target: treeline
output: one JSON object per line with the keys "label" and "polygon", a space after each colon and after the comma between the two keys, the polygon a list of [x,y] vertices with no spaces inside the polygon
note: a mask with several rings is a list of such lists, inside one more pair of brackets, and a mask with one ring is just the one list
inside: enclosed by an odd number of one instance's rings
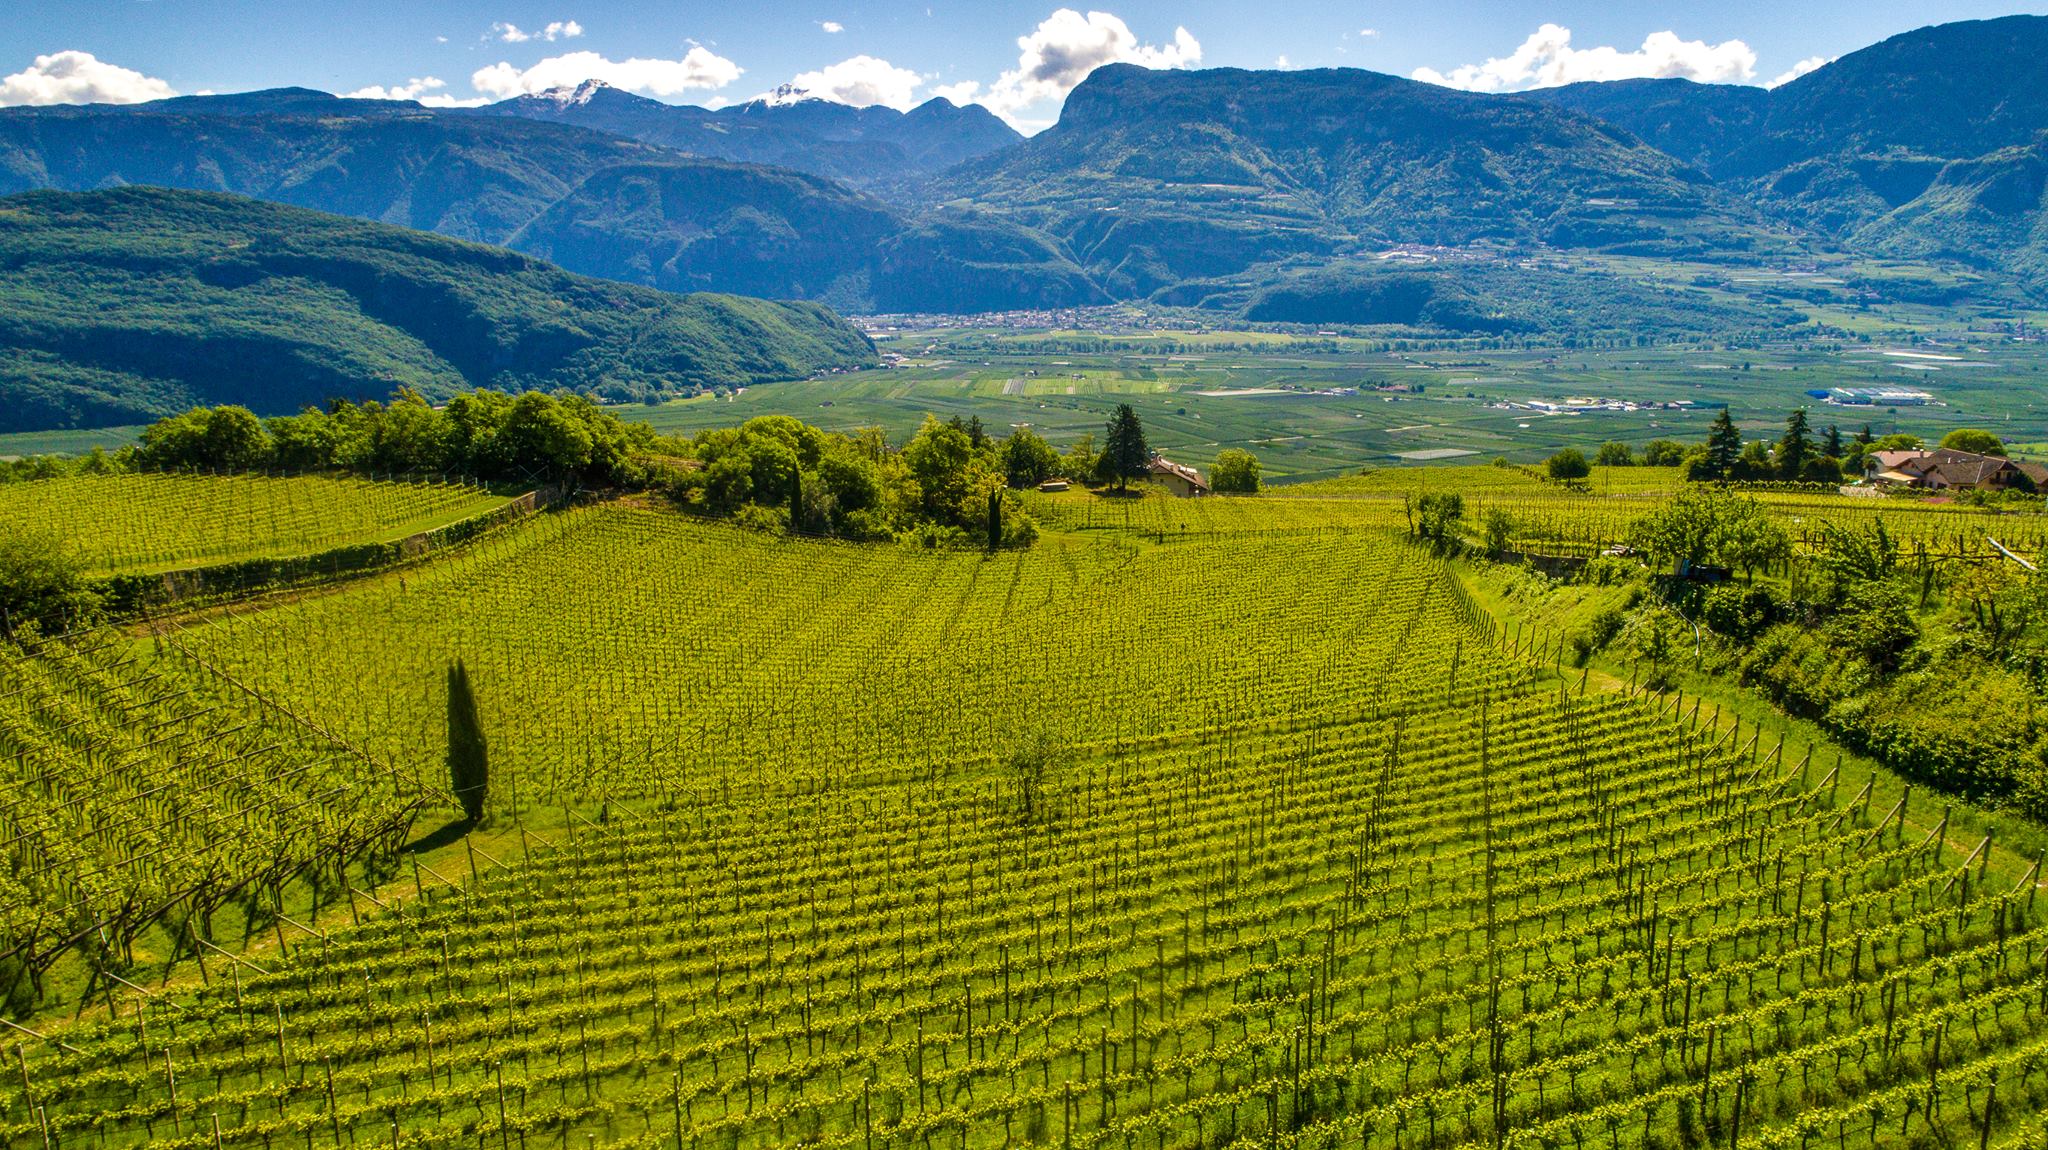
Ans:
{"label": "treeline", "polygon": [[[477,390],[436,408],[414,392],[402,391],[388,402],[344,403],[265,420],[238,406],[199,407],[155,422],[142,433],[140,446],[68,460],[42,456],[6,465],[0,477],[26,479],[130,470],[460,475],[491,482],[538,483],[663,493],[684,509],[773,531],[870,541],[893,539],[933,546],[1023,546],[1038,533],[1015,491],[1053,479],[1118,485],[1147,474],[1151,457],[1137,414],[1124,404],[1106,426],[1102,449],[1089,434],[1062,453],[1027,426],[993,438],[977,419],[928,420],[908,442],[893,448],[878,427],[843,436],[785,416],[766,416],[688,437],[663,437],[647,424],[626,420],[581,396]],[[1259,465],[1248,453],[1230,452],[1220,462],[1219,489],[1257,490]]]}
{"label": "treeline", "polygon": [[[675,444],[657,486],[682,506],[770,530],[862,540],[896,539],[928,546],[1024,547],[1036,539],[1037,525],[1025,511],[1016,491],[1053,479],[1119,485],[1148,473],[1151,456],[1139,418],[1129,405],[1121,405],[1106,426],[1102,449],[1089,434],[1061,453],[1029,427],[1018,427],[1000,439],[989,435],[978,418],[941,421],[931,415],[900,450],[890,450],[878,428],[848,436],[824,431],[787,416],[759,416],[736,428],[712,430]],[[1257,461],[1245,456],[1232,464],[1235,481],[1257,489]]]}
{"label": "treeline", "polygon": [[[1834,424],[1816,433],[1804,408],[1789,413],[1782,436],[1772,440],[1745,440],[1730,411],[1724,408],[1714,420],[1704,443],[1689,446],[1669,439],[1652,440],[1638,452],[1619,441],[1603,443],[1590,461],[1577,449],[1562,450],[1546,462],[1552,479],[1584,478],[1589,463],[1604,466],[1682,466],[1689,481],[1733,483],[1792,483],[1834,486],[1861,478],[1877,452],[1924,449],[1926,441],[1913,434],[1874,435],[1869,425],[1847,436]],[[1998,435],[1979,429],[1955,429],[1943,436],[1939,448],[2002,457],[2007,453]]]}
{"label": "treeline", "polygon": [[492,482],[572,483],[595,486],[635,486],[645,477],[635,460],[654,450],[660,438],[649,425],[625,421],[581,395],[519,394],[480,390],[459,395],[442,407],[432,406],[416,392],[401,390],[389,403],[337,401],[324,408],[265,419],[240,406],[196,407],[147,426],[137,446],[70,459],[37,455],[0,466],[0,480],[26,480],[133,470],[248,472],[348,472],[373,475],[459,475]]}

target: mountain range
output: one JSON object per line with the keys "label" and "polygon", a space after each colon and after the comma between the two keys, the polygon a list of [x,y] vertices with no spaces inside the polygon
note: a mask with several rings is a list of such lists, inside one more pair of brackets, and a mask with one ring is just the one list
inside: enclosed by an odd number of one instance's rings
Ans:
{"label": "mountain range", "polygon": [[[983,109],[933,101],[908,112],[843,106],[791,92],[724,109],[676,107],[592,83],[467,110],[345,99],[297,89],[129,106],[0,109],[0,192],[148,184],[241,194],[511,247],[584,274],[674,290],[715,290],[822,301],[843,310],[960,312],[1142,300],[1320,322],[1359,312],[1357,301],[1412,298],[1371,284],[1389,248],[1456,248],[1501,267],[1553,252],[1665,256],[1706,263],[1784,262],[1840,254],[1932,261],[1974,269],[1993,290],[2048,294],[2048,142],[2048,17],[2015,17],[1921,28],[1851,54],[1773,90],[1665,79],[1584,84],[1517,95],[1477,95],[1364,71],[1151,71],[1123,64],[1100,68],[1071,93],[1056,127],[1025,140]],[[1427,316],[1468,317],[1495,311],[1480,292],[1475,305],[1423,310]]]}
{"label": "mountain range", "polygon": [[717,109],[672,105],[629,93],[596,79],[574,87],[517,97],[478,109],[478,114],[574,125],[706,157],[778,166],[836,179],[859,188],[892,188],[1019,142],[1023,137],[984,107],[935,98],[905,113],[880,105],[859,108],[818,98],[787,86],[765,98]]}
{"label": "mountain range", "polygon": [[1772,90],[1659,79],[1574,85],[1530,93],[1528,98],[1602,120],[1691,164],[1774,220],[1831,247],[1859,254],[1942,261],[2013,275],[2033,293],[2048,291],[2048,149],[2048,17],[2014,16],[1946,24],[1905,33],[1849,55]]}
{"label": "mountain range", "polygon": [[0,199],[0,432],[136,423],[202,404],[239,403],[269,415],[337,399],[381,399],[403,386],[436,400],[475,387],[578,391],[616,400],[654,399],[863,366],[875,362],[874,345],[823,306],[704,294],[682,295],[578,276],[501,248],[230,195],[134,187],[86,193],[33,192]]}

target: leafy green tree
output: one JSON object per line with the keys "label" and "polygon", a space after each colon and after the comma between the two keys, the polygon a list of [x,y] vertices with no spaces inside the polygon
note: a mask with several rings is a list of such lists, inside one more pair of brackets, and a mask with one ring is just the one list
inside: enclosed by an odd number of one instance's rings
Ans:
{"label": "leafy green tree", "polygon": [[1656,439],[1645,445],[1641,458],[1642,465],[1649,467],[1673,467],[1682,465],[1685,461],[1686,449],[1683,444],[1667,439]]}
{"label": "leafy green tree", "polygon": [[299,415],[272,418],[265,423],[272,440],[273,460],[277,466],[290,471],[322,471],[343,466],[343,449],[346,439],[342,425],[327,413],[310,410]]}
{"label": "leafy green tree", "polygon": [[936,519],[951,519],[966,492],[968,468],[973,456],[972,442],[964,428],[951,426],[928,414],[923,425],[902,452],[904,462],[919,485],[923,509],[927,516]]}
{"label": "leafy green tree", "polygon": [[1711,425],[1705,447],[1703,478],[1714,479],[1728,478],[1742,455],[1744,444],[1740,430],[1734,423],[1730,409],[1724,407]]}
{"label": "leafy green tree", "polygon": [[225,405],[212,408],[200,407],[156,422],[143,431],[139,460],[147,466],[171,468],[206,468],[227,471],[241,471],[261,466],[269,460],[271,442],[262,422],[245,407]]}
{"label": "leafy green tree", "polygon": [[2006,449],[2000,437],[1993,433],[1982,429],[1959,428],[1945,434],[1938,445],[1943,449],[1990,456],[2006,456]]}
{"label": "leafy green tree", "polygon": [[1819,455],[1808,458],[1799,477],[1801,482],[1817,484],[1836,485],[1840,484],[1844,478],[1842,466],[1838,460],[1830,456]]}
{"label": "leafy green tree", "polygon": [[841,452],[827,455],[818,462],[818,476],[825,490],[829,492],[837,509],[844,512],[862,511],[875,507],[881,499],[881,485],[877,467],[867,459],[850,452]]}
{"label": "leafy green tree", "polygon": [[1609,441],[1602,444],[1596,454],[1594,461],[1597,465],[1605,467],[1625,467],[1635,465],[1636,460],[1629,446],[1625,443],[1618,441]]}
{"label": "leafy green tree", "polygon": [[1713,488],[1686,489],[1629,526],[1629,545],[1661,562],[1675,566],[1717,563],[1752,571],[1789,553],[1789,537],[1756,500]]}
{"label": "leafy green tree", "polygon": [[1117,482],[1119,492],[1125,490],[1128,479],[1144,477],[1148,473],[1151,455],[1142,425],[1134,409],[1127,403],[1119,404],[1106,429],[1103,469]]}
{"label": "leafy green tree", "polygon": [[1482,530],[1487,553],[1496,556],[1510,549],[1515,529],[1515,521],[1509,513],[1499,508],[1488,508],[1482,520]]}
{"label": "leafy green tree", "polygon": [[11,640],[25,624],[44,634],[61,633],[92,622],[100,611],[101,601],[75,560],[67,553],[63,539],[53,531],[14,527],[0,527],[0,632]]}
{"label": "leafy green tree", "polygon": [[1096,474],[1099,466],[1099,459],[1093,434],[1089,433],[1081,436],[1062,458],[1059,474],[1071,480],[1078,482],[1089,480]]}
{"label": "leafy green tree", "polygon": [[1566,448],[1557,452],[1546,461],[1546,471],[1551,479],[1563,481],[1583,479],[1590,475],[1590,465],[1582,451],[1575,448]]}
{"label": "leafy green tree", "polygon": [[594,441],[589,429],[555,398],[536,392],[527,392],[514,399],[495,435],[495,449],[502,467],[558,480],[581,477],[591,461]]}
{"label": "leafy green tree", "polygon": [[1787,481],[1798,481],[1803,478],[1808,460],[1814,457],[1814,446],[1807,412],[1803,407],[1792,411],[1788,418],[1785,432],[1778,442],[1774,461],[1778,477]]}
{"label": "leafy green tree", "polygon": [[1021,487],[1035,486],[1057,474],[1060,467],[1060,457],[1050,444],[1029,427],[1020,426],[1004,439],[999,450],[1000,461],[1009,483]]}
{"label": "leafy green tree", "polygon": [[1457,546],[1457,532],[1464,513],[1464,502],[1461,494],[1453,492],[1424,494],[1418,502],[1418,537],[1431,545],[1432,549],[1442,553],[1455,550]]}
{"label": "leafy green tree", "polygon": [[1220,452],[1212,469],[1211,484],[1213,491],[1220,493],[1255,493],[1260,490],[1262,465],[1250,451],[1232,448]]}
{"label": "leafy green tree", "polygon": [[461,803],[466,820],[473,825],[481,821],[488,795],[489,777],[488,748],[471,683],[464,662],[458,658],[447,671],[447,760],[451,789]]}

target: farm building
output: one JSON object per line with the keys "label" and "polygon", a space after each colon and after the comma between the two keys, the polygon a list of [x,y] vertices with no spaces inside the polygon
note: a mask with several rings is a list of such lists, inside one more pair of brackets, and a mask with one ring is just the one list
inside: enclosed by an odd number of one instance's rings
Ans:
{"label": "farm building", "polygon": [[1162,484],[1173,494],[1180,497],[1193,497],[1209,494],[1210,488],[1196,468],[1174,463],[1160,456],[1154,456],[1149,465],[1150,475],[1153,480]]}
{"label": "farm building", "polygon": [[1895,387],[1874,387],[1868,388],[1838,387],[1829,389],[1825,394],[1826,402],[1847,406],[1923,406],[1933,403],[1934,398],[1929,392]]}
{"label": "farm building", "polygon": [[1957,450],[1889,450],[1872,454],[1866,463],[1866,478],[1881,486],[1903,486],[1937,490],[2034,491],[2048,485],[2048,467]]}

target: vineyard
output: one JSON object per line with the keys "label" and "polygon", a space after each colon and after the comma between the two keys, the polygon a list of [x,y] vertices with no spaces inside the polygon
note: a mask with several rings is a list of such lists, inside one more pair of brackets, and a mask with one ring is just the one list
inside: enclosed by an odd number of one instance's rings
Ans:
{"label": "vineyard", "polygon": [[[305,1148],[1092,1147],[2041,1147],[2048,1133],[2048,914],[2027,861],[1951,832],[1938,800],[1844,785],[1834,761],[1683,696],[1647,694],[1560,667],[1557,638],[1499,626],[1472,603],[1455,571],[1404,540],[1408,489],[1369,477],[1248,500],[1031,496],[1046,533],[1036,548],[983,555],[783,539],[621,502],[551,512],[401,571],[169,620],[140,638],[102,631],[14,654],[0,670],[12,939],[94,956],[90,1008],[19,1031],[0,1093],[0,1139],[26,1147]],[[445,812],[446,666],[458,657],[475,683],[494,763],[488,827],[436,864],[394,853],[396,828],[423,811]],[[1564,533],[1614,536],[1649,495],[1576,495],[1501,469],[1448,469],[1429,478]],[[139,985],[131,949],[86,937],[123,907],[130,939],[190,940],[177,983]],[[281,909],[294,877],[349,911],[305,922]],[[1775,515],[1862,514],[1785,499]]]}
{"label": "vineyard", "polygon": [[119,473],[0,484],[0,527],[48,529],[66,541],[87,569],[101,574],[155,571],[248,559],[302,555],[348,544],[390,540],[482,513],[506,501],[481,489],[457,483],[407,483],[340,477]]}

